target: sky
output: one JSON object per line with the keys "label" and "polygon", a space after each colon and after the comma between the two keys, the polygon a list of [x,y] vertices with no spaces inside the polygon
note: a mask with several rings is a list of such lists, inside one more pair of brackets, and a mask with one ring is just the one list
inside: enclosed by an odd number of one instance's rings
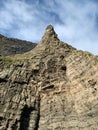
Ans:
{"label": "sky", "polygon": [[45,29],[49,24],[53,25],[55,30],[58,35],[59,39],[75,47],[80,50],[88,51],[96,55],[98,55],[98,0],[0,0],[0,34],[10,37],[21,39],[38,43],[41,39],[44,33]]}

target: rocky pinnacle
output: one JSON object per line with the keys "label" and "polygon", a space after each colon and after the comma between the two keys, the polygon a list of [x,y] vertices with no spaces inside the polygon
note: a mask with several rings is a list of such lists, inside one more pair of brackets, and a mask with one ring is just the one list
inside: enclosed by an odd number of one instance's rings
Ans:
{"label": "rocky pinnacle", "polygon": [[41,42],[44,42],[48,40],[49,41],[53,41],[55,38],[55,40],[59,40],[53,26],[52,25],[48,25],[46,28],[44,35],[42,38]]}

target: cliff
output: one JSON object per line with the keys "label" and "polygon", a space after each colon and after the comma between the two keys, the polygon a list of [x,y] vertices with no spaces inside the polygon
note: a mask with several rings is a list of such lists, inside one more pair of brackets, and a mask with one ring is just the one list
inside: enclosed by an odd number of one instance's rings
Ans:
{"label": "cliff", "polygon": [[0,34],[0,55],[3,56],[12,55],[17,54],[21,54],[28,51],[32,50],[37,44],[30,42],[22,40],[12,38],[8,38]]}
{"label": "cliff", "polygon": [[18,54],[14,56],[5,56],[7,57],[1,56],[0,59],[0,130],[97,130],[98,128],[98,57],[91,54],[87,52],[79,51],[74,48],[66,43],[64,43],[58,39],[57,35],[50,24],[46,29],[45,33],[40,42],[34,49],[30,51],[23,54]]}

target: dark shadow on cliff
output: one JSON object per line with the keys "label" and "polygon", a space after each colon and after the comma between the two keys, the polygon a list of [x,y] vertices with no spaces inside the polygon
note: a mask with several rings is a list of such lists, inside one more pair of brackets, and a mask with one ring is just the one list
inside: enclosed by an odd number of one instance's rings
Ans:
{"label": "dark shadow on cliff", "polygon": [[18,130],[28,130],[29,127],[30,115],[33,110],[33,107],[29,107],[26,105],[25,105],[21,114],[20,123],[20,129]]}

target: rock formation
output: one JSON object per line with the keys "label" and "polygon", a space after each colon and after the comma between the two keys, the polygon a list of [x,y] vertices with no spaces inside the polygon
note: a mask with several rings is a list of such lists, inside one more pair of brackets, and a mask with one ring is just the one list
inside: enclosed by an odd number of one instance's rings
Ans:
{"label": "rock formation", "polygon": [[12,38],[8,38],[0,34],[0,55],[5,56],[10,55],[19,54],[32,50],[37,44],[31,42],[23,41],[25,40],[20,40]]}
{"label": "rock formation", "polygon": [[0,130],[98,130],[98,56],[95,56],[87,52],[79,51],[74,48],[66,43],[64,43],[58,39],[57,35],[50,24],[46,29],[45,33],[40,42],[34,49],[30,51],[23,54],[19,54],[14,56],[5,56],[7,57],[1,56],[0,59]]}

